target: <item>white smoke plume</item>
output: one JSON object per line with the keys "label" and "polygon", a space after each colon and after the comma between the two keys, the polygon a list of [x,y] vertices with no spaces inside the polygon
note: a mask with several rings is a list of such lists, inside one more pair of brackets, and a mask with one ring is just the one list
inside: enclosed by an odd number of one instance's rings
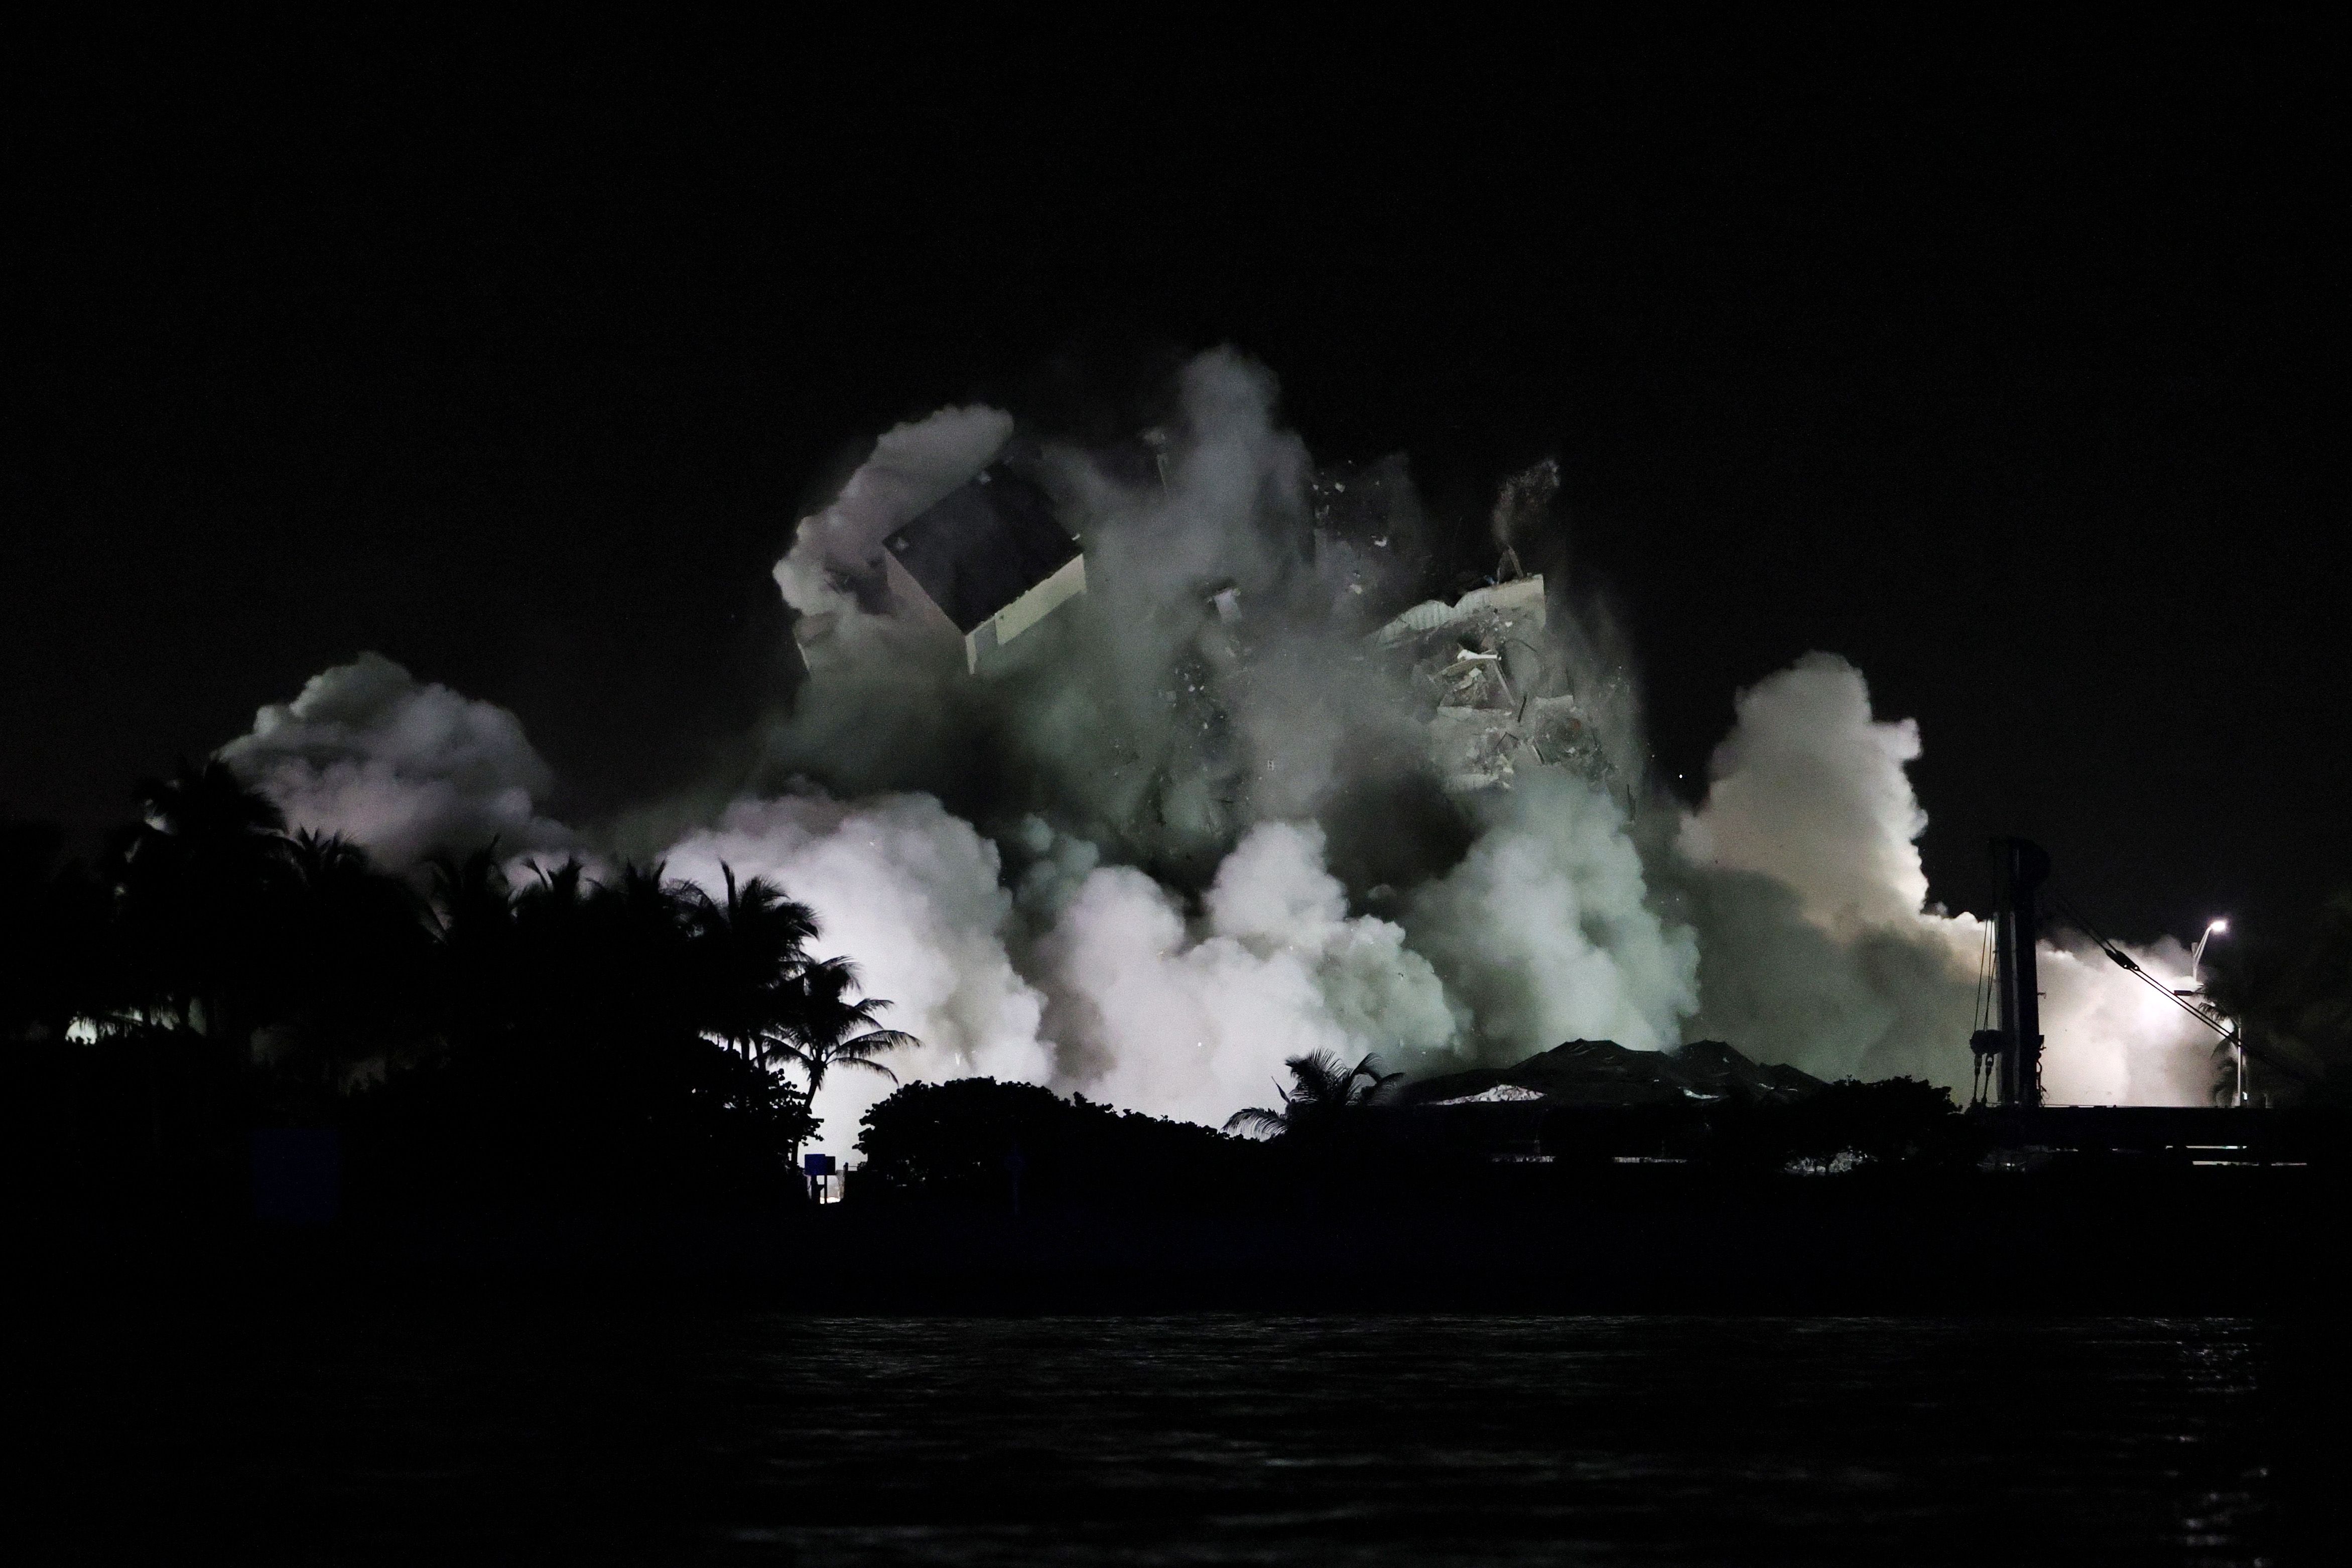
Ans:
{"label": "white smoke plume", "polygon": [[[1472,806],[1444,795],[1423,722],[1398,671],[1367,651],[1364,634],[1403,605],[1362,595],[1419,515],[1398,464],[1382,468],[1360,536],[1311,544],[1313,459],[1276,418],[1276,385],[1264,368],[1223,350],[1188,364],[1149,469],[1068,447],[1044,447],[1038,469],[1087,547],[1087,595],[1025,640],[1022,663],[981,682],[876,614],[811,597],[825,647],[790,719],[770,737],[774,798],[736,807],[725,854],[738,867],[770,867],[824,913],[827,901],[794,884],[808,830],[794,800],[811,775],[852,801],[935,792],[934,817],[1002,847],[1016,893],[1011,921],[997,905],[965,918],[949,966],[977,965],[992,996],[1019,973],[1037,998],[1035,1058],[1047,1082],[1125,1106],[1213,1122],[1269,1097],[1286,1057],[1318,1048],[1417,1071],[1522,1056],[1579,1034],[1665,1049],[1696,1005],[1695,941],[1653,904],[1622,805],[1578,775],[1530,770],[1516,791]],[[966,441],[974,410],[899,429],[844,496],[906,495],[884,481],[918,450],[946,454],[928,472],[963,477],[1003,429]],[[803,522],[778,575],[797,595],[814,559],[842,582],[879,549],[884,521],[869,521],[845,550],[839,505]],[[877,994],[913,996],[907,934],[858,936],[828,923],[826,941],[865,963]],[[1591,654],[1590,641],[1568,638],[1543,665],[1564,670]],[[1621,689],[1596,680],[1594,714],[1629,715]],[[674,868],[719,853],[692,838],[670,851]],[[895,526],[908,512],[893,505],[867,514]],[[783,852],[755,841],[772,819]],[[891,1021],[921,1034],[913,1012]]]}
{"label": "white smoke plume", "polygon": [[1014,428],[1011,416],[994,408],[974,406],[944,408],[920,420],[899,425],[883,435],[830,505],[801,521],[791,548],[773,571],[785,602],[804,616],[860,614],[860,607],[843,584],[877,570],[886,536],[980,471],[1006,442]]}
{"label": "white smoke plume", "polygon": [[[1738,695],[1735,728],[1715,754],[1706,804],[1684,820],[1679,841],[1701,943],[1702,1011],[1693,1026],[1823,1077],[1913,1075],[1964,1089],[1970,1064],[1959,1047],[1973,1026],[1985,924],[1930,907],[1916,840],[1927,826],[1906,771],[1922,744],[1916,723],[1875,720],[1863,674],[1843,659],[1816,652]],[[2212,1033],[2081,940],[2041,944],[2044,1089],[2052,1103],[2203,1104],[2211,1081]],[[2157,975],[2185,973],[2187,953],[2168,940],[2134,956]]]}
{"label": "white smoke plume", "polygon": [[[866,994],[891,1003],[881,1022],[918,1037],[919,1047],[890,1057],[889,1068],[903,1077],[936,1079],[972,1076],[1048,1082],[1054,1076],[1052,1053],[1038,1037],[1044,999],[1013,969],[1005,945],[1013,917],[1013,899],[1002,885],[998,847],[927,795],[883,795],[854,803],[807,794],[733,805],[712,828],[685,837],[667,856],[669,872],[716,894],[723,890],[722,863],[740,879],[765,876],[814,910],[821,927],[820,949],[852,958]],[[854,1134],[859,1114],[889,1089],[882,1076],[845,1068],[827,1079],[815,1107],[835,1139]]]}
{"label": "white smoke plume", "polygon": [[958,651],[894,616],[882,557],[887,535],[983,469],[1005,444],[1014,428],[1011,415],[986,406],[950,407],[887,431],[829,505],[798,521],[792,544],[772,571],[781,593],[796,616],[794,635],[810,675],[775,749],[782,772],[796,773],[792,756],[822,757],[856,793],[938,783],[937,775],[904,765],[911,758],[946,758],[969,697],[962,688],[963,662]]}
{"label": "white smoke plume", "polygon": [[1057,998],[1056,1019],[1073,1047],[1065,1074],[1089,1092],[1116,1103],[1215,1124],[1246,1105],[1270,1103],[1286,1056],[1327,1050],[1352,1063],[1368,1055],[1391,1066],[1423,1065],[1453,1039],[1458,1023],[1430,963],[1406,946],[1403,930],[1383,919],[1348,915],[1344,889],[1322,865],[1323,834],[1314,826],[1270,822],[1252,828],[1222,864],[1194,919],[1171,891],[1132,867],[1092,868],[1068,896],[1040,948],[1041,971]]}
{"label": "white smoke plume", "polygon": [[[1185,862],[1197,886],[1253,822],[1321,815],[1332,793],[1366,772],[1349,754],[1386,744],[1418,749],[1378,680],[1368,679],[1355,641],[1329,623],[1329,596],[1304,557],[1310,464],[1302,443],[1275,424],[1273,378],[1234,353],[1203,354],[1180,377],[1177,420],[1153,476],[1139,480],[1073,448],[1046,448],[1038,469],[1087,547],[1088,592],[1020,644],[1015,667],[982,684],[965,677],[960,652],[877,615],[818,627],[810,683],[770,742],[771,781],[815,776],[845,795],[920,786],[972,813],[1041,814],[1120,859]],[[925,424],[901,432],[966,459],[979,446],[947,441],[963,426]],[[830,511],[804,523],[786,563],[807,554],[811,528],[831,539]],[[1219,589],[1241,610],[1234,625],[1209,607]],[[861,468],[848,490],[879,489]]]}
{"label": "white smoke plume", "polygon": [[1510,1060],[1574,1038],[1609,1039],[1640,1049],[1667,1049],[1682,1042],[1684,1019],[1697,1008],[1697,946],[1691,931],[1656,912],[1623,811],[1607,795],[1572,774],[1538,773],[1488,805],[1489,826],[1457,866],[1415,893],[1409,928],[1470,1013],[1473,1033],[1491,1055]]}
{"label": "white smoke plume", "polygon": [[[1318,1048],[1417,1072],[1515,1059],[1578,1037],[1659,1050],[1709,1037],[1826,1077],[1906,1074],[1966,1086],[1981,924],[1931,908],[1916,842],[1927,824],[1906,771],[1921,748],[1916,725],[1876,719],[1860,671],[1817,654],[1742,692],[1704,805],[1678,820],[1647,810],[1634,684],[1605,626],[1572,614],[1555,583],[1542,629],[1499,667],[1520,696],[1566,704],[1574,742],[1468,794],[1437,760],[1423,693],[1365,635],[1420,595],[1419,507],[1400,458],[1360,470],[1322,469],[1277,419],[1274,377],[1230,350],[1189,363],[1148,462],[1051,444],[1021,449],[1086,549],[1087,592],[1020,638],[1006,667],[974,679],[955,647],[895,615],[875,571],[887,535],[1010,448],[1014,422],[993,408],[952,408],[887,432],[832,503],[802,521],[775,574],[809,655],[806,684],[761,738],[765,764],[731,804],[639,813],[700,826],[651,838],[674,873],[716,890],[722,868],[772,878],[818,913],[821,952],[845,954],[919,1046],[890,1059],[901,1078],[1014,1078],[1212,1125],[1271,1096],[1284,1058]],[[548,775],[513,718],[369,657],[322,675],[224,752],[305,824],[348,832],[395,864],[498,836],[511,849],[570,847],[574,837],[536,814]],[[2211,1076],[2199,1026],[2101,957],[2056,945],[2042,953],[2051,1100],[2195,1103]],[[845,1150],[885,1079],[846,1069],[826,1079],[821,1145]],[[1530,469],[1497,505],[1517,552],[1540,545],[1551,475]],[[2170,974],[2183,955],[2160,944],[2142,960]]]}
{"label": "white smoke plume", "polygon": [[1685,821],[1681,847],[1696,863],[1765,874],[1795,893],[1805,918],[1832,931],[1859,931],[1903,922],[1925,907],[1928,889],[1915,842],[1927,826],[1906,772],[1922,750],[1916,722],[1874,721],[1862,672],[1835,656],[1815,653],[1738,695],[1735,727],[1712,758],[1710,786],[1704,809]]}
{"label": "white smoke plume", "polygon": [[[2038,950],[2042,1026],[2047,1043],[2042,1075],[2045,1095],[2052,1104],[2209,1104],[2216,1080],[2215,1034],[2148,986],[2130,978],[2088,941],[2070,933],[2056,943],[2045,941]],[[2188,950],[2168,936],[2148,945],[2126,944],[2137,963],[2166,985],[2187,984]]]}
{"label": "white smoke plume", "polygon": [[366,847],[385,868],[404,871],[437,852],[467,852],[496,840],[509,853],[560,849],[574,842],[571,829],[539,814],[537,803],[551,787],[552,774],[512,712],[434,683],[420,683],[404,667],[374,652],[313,676],[290,702],[262,707],[250,731],[222,748],[219,756],[280,805],[292,827],[343,837]]}

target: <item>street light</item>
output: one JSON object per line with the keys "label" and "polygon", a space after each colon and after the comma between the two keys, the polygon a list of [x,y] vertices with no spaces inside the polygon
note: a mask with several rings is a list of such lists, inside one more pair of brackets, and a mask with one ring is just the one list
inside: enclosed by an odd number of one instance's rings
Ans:
{"label": "street light", "polygon": [[[2217,918],[2210,921],[2192,950],[2188,987],[2175,991],[2174,995],[2186,998],[2201,996],[2203,989],[2199,972],[2206,945],[2214,935],[2228,933],[2227,918]],[[2246,1103],[2243,1044],[2237,1028],[2233,1026],[2224,1040],[2231,1049],[2235,1076],[2234,1105],[2242,1107]],[[2209,1005],[2203,1010],[2217,1019],[2222,1016]]]}
{"label": "street light", "polygon": [[2201,989],[2199,974],[2199,967],[2207,943],[2215,934],[2226,934],[2228,928],[2227,918],[2217,918],[2210,922],[2192,950],[2189,981],[2191,991]]}

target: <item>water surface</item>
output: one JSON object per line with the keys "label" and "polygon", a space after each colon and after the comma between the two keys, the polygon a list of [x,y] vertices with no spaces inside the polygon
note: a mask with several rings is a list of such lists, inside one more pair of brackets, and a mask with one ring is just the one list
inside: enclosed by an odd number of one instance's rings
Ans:
{"label": "water surface", "polygon": [[132,1315],[47,1363],[27,1412],[39,1413],[37,1520],[64,1557],[200,1543],[265,1562],[583,1561],[863,1563],[2247,1563],[2292,1559],[2279,1493],[2281,1363],[2273,1330],[2240,1320],[1989,1321],[1534,1317],[819,1318],[719,1309],[653,1312],[450,1301],[422,1308],[275,1312],[226,1324]]}

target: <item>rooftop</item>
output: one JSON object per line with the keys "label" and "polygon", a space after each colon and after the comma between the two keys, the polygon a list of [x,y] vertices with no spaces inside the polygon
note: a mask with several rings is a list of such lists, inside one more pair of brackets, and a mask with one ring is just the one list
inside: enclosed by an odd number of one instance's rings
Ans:
{"label": "rooftop", "polygon": [[1049,498],[1036,485],[999,464],[953,491],[887,538],[887,552],[961,633],[969,633],[1079,555],[1081,546],[1055,519]]}
{"label": "rooftop", "polygon": [[1576,1040],[1538,1054],[1508,1068],[1474,1069],[1413,1083],[1404,1090],[1404,1103],[1421,1105],[1531,1102],[1538,1100],[1555,1105],[1606,1107],[1681,1100],[1712,1100],[1734,1097],[1767,1103],[1800,1098],[1822,1087],[1821,1081],[1791,1067],[1757,1063],[1722,1041],[1699,1041],[1668,1051],[1636,1050],[1610,1041]]}

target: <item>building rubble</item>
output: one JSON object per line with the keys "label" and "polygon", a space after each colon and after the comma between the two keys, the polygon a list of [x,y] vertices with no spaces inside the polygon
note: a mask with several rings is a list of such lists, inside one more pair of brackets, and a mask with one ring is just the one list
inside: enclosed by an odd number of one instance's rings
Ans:
{"label": "building rubble", "polygon": [[1546,636],[1546,594],[1543,575],[1529,574],[1474,589],[1453,601],[1431,600],[1412,606],[1374,631],[1368,641],[1386,656],[1409,665],[1412,689],[1423,705],[1430,757],[1446,788],[1455,794],[1509,787],[1520,768],[1565,767],[1604,785],[1614,774],[1585,706],[1571,689]]}
{"label": "building rubble", "polygon": [[1698,1040],[1669,1051],[1634,1049],[1610,1040],[1572,1040],[1506,1068],[1473,1069],[1429,1079],[1403,1087],[1398,1103],[1435,1109],[1507,1105],[1612,1109],[1643,1105],[1735,1101],[1768,1105],[1795,1102],[1824,1088],[1822,1081],[1790,1066],[1756,1062],[1725,1042]]}
{"label": "building rubble", "polygon": [[[1514,544],[1558,490],[1557,468],[1541,463],[1505,483],[1492,523],[1501,553],[1496,579],[1451,599],[1426,599],[1372,626],[1379,607],[1396,604],[1431,570],[1417,500],[1401,458],[1318,469],[1308,481],[1304,579],[1281,585],[1275,603],[1318,602],[1329,623],[1402,677],[1425,731],[1428,760],[1444,790],[1458,796],[1510,788],[1528,768],[1565,768],[1616,796],[1625,786],[1603,739],[1603,718],[1623,705],[1622,683],[1573,668],[1565,642],[1549,631],[1546,577],[1523,571]],[[1026,460],[1002,458],[880,541],[870,560],[837,571],[835,584],[861,614],[958,647],[969,673],[988,677],[1012,663],[1008,647],[1087,592],[1087,558]],[[1186,762],[1153,793],[1163,815],[1182,801],[1187,821],[1232,803],[1240,760],[1220,689],[1252,662],[1257,605],[1234,581],[1201,584],[1202,632],[1176,661],[1162,696],[1175,729],[1188,737]],[[836,612],[798,616],[793,634],[812,668],[837,633]]]}

